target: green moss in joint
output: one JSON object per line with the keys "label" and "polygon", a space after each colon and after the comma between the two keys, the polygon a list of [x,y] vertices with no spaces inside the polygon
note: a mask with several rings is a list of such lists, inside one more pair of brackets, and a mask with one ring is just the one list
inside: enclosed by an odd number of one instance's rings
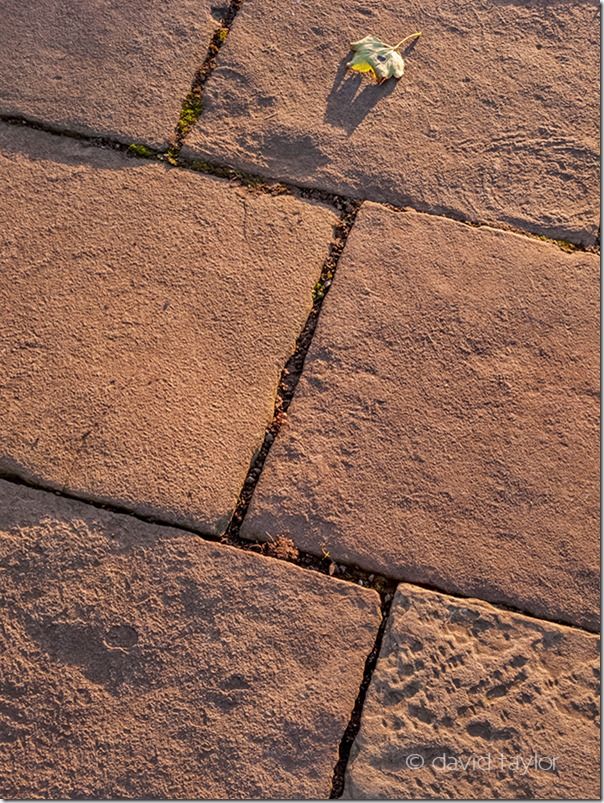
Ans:
{"label": "green moss in joint", "polygon": [[178,148],[175,146],[169,148],[164,157],[164,159],[169,165],[176,166],[178,163]]}
{"label": "green moss in joint", "polygon": [[207,162],[200,160],[193,160],[190,165],[191,169],[200,172],[207,173],[211,171],[211,165]]}
{"label": "green moss in joint", "polygon": [[150,158],[154,156],[154,151],[150,148],[142,144],[137,143],[133,143],[128,146],[127,153],[132,156],[143,158]]}
{"label": "green moss in joint", "polygon": [[201,98],[196,92],[190,92],[184,100],[177,126],[178,134],[184,138],[200,116],[202,109],[202,103]]}
{"label": "green moss in joint", "polygon": [[314,302],[322,300],[325,294],[326,289],[324,281],[320,280],[315,285],[313,289],[312,297]]}
{"label": "green moss in joint", "polygon": [[544,235],[536,234],[535,236],[542,241],[556,244],[560,249],[568,253],[571,253],[575,251],[580,250],[577,246],[570,242],[565,240],[548,237]]}

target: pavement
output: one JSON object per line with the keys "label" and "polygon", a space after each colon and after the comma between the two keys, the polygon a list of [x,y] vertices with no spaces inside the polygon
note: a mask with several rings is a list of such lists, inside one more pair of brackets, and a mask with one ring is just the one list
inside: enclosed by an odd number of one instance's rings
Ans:
{"label": "pavement", "polygon": [[[111,2],[8,2],[0,37],[0,306],[0,564],[2,571],[0,634],[0,798],[11,799],[599,799],[599,529],[598,442],[599,174],[598,114],[599,4],[584,0],[563,3],[411,0],[399,9],[371,0],[277,3],[272,0]],[[405,76],[379,85],[346,71],[349,43],[371,33],[395,42],[417,30],[423,34],[405,49]]]}

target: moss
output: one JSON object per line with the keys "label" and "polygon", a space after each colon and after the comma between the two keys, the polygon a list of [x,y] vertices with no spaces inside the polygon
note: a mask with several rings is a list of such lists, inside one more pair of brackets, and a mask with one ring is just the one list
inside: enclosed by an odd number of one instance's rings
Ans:
{"label": "moss", "polygon": [[261,177],[257,177],[224,165],[214,164],[201,160],[193,160],[187,165],[193,170],[218,177],[237,181],[248,188],[255,189],[260,189],[264,187],[266,182]]}
{"label": "moss", "polygon": [[536,234],[535,237],[545,242],[552,243],[556,244],[560,249],[568,253],[571,253],[581,249],[577,246],[572,243],[565,240],[548,237],[544,235]]}
{"label": "moss", "polygon": [[333,270],[329,270],[321,276],[321,277],[314,286],[312,295],[313,299],[313,302],[321,301],[324,297],[331,284],[334,275]]}
{"label": "moss", "polygon": [[212,170],[212,166],[207,162],[200,160],[193,160],[190,165],[191,169],[200,172],[207,173]]}
{"label": "moss", "polygon": [[577,246],[567,241],[563,240],[555,239],[554,241],[558,246],[560,248],[564,251],[569,252],[567,253],[573,252],[579,250]]}
{"label": "moss", "polygon": [[[265,186],[265,180],[260,177],[255,176],[243,173],[241,173],[237,172],[237,176],[245,186],[252,188],[260,188]],[[282,192],[276,185],[275,193]]]}
{"label": "moss", "polygon": [[319,280],[315,285],[313,289],[312,297],[314,302],[322,300],[324,296],[326,291],[325,284],[323,280]]}
{"label": "moss", "polygon": [[132,143],[128,146],[127,153],[132,156],[143,158],[150,158],[155,155],[154,151],[150,148],[142,144],[136,143]]}
{"label": "moss", "polygon": [[202,110],[202,102],[199,92],[191,91],[186,97],[183,103],[177,125],[177,129],[178,135],[181,140],[186,136],[198,119]]}
{"label": "moss", "polygon": [[229,28],[223,24],[215,33],[209,47],[207,56],[194,78],[191,90],[184,99],[176,127],[176,140],[167,155],[167,161],[173,163],[177,157],[185,139],[201,115],[203,107],[202,98],[202,90],[204,85],[215,66],[215,57],[229,34]]}

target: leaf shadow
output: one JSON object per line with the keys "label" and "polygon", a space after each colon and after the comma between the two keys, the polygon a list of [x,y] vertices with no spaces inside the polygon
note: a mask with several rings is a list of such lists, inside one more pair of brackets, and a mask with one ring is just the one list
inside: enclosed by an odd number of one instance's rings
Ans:
{"label": "leaf shadow", "polygon": [[368,83],[360,74],[349,72],[346,65],[351,57],[347,55],[341,61],[335,76],[333,84],[327,99],[324,121],[343,129],[350,135],[356,129],[378,102],[392,93],[396,87],[396,81],[389,80],[381,84]]}
{"label": "leaf shadow", "polygon": [[[340,62],[327,102],[323,121],[344,129],[348,135],[352,134],[378,102],[391,94],[399,82],[390,78],[382,84],[367,83],[360,74],[347,71],[347,64],[351,56],[347,55]],[[413,52],[418,43],[418,39],[413,39],[400,54],[405,58]],[[358,91],[363,83],[365,88]]]}

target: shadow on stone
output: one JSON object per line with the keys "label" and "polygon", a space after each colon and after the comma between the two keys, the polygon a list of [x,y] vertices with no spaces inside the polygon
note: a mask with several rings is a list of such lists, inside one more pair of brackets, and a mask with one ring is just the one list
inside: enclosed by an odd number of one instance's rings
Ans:
{"label": "shadow on stone", "polygon": [[378,102],[392,93],[396,87],[396,81],[392,80],[387,81],[380,85],[374,84],[367,84],[361,89],[364,79],[360,74],[347,73],[347,65],[350,57],[348,54],[340,63],[327,102],[324,121],[344,129],[350,136]]}
{"label": "shadow on stone", "polygon": [[[347,72],[347,64],[350,59],[350,53],[340,61],[327,102],[324,121],[344,129],[350,135],[380,101],[390,95],[396,88],[398,81],[390,79],[381,84],[369,83],[361,89],[364,79],[359,73]],[[409,43],[402,54],[404,58],[410,55],[417,45],[417,39]]]}

